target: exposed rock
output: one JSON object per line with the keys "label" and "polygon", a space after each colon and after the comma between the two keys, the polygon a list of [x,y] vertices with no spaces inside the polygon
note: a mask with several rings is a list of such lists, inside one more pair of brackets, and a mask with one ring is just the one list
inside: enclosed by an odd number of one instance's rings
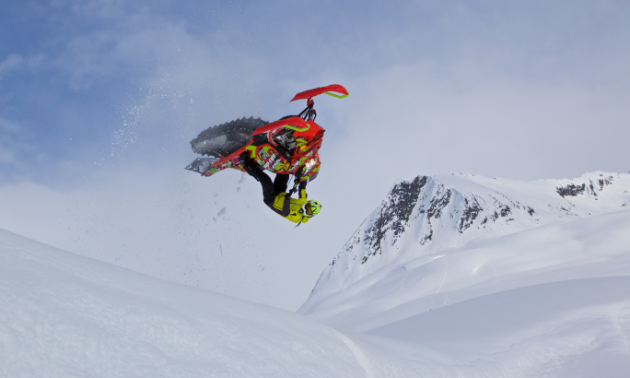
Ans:
{"label": "exposed rock", "polygon": [[472,196],[472,199],[464,198],[464,204],[465,202],[463,213],[459,221],[458,228],[458,232],[461,234],[472,225],[474,221],[477,217],[483,210],[474,196]]}
{"label": "exposed rock", "polygon": [[396,240],[403,232],[408,222],[412,212],[418,200],[419,194],[422,189],[427,183],[427,177],[423,177],[417,176],[413,181],[409,182],[402,181],[394,186],[381,206],[379,215],[372,225],[366,230],[364,239],[368,246],[368,252],[362,260],[362,264],[366,262],[370,255],[375,255],[382,252],[381,245],[388,231],[393,231],[393,239]]}
{"label": "exposed rock", "polygon": [[571,196],[575,197],[576,196],[584,193],[586,186],[584,183],[580,185],[568,184],[567,186],[561,187],[556,188],[557,193],[562,197]]}
{"label": "exposed rock", "polygon": [[613,176],[610,176],[604,179],[599,179],[598,182],[600,191],[603,190],[604,186],[609,185],[611,185],[613,181]]}
{"label": "exposed rock", "polygon": [[[442,211],[449,203],[452,191],[448,188],[440,198],[436,196],[431,200],[429,209],[427,211],[427,218],[434,218],[439,219]],[[439,189],[443,189],[442,185]]]}

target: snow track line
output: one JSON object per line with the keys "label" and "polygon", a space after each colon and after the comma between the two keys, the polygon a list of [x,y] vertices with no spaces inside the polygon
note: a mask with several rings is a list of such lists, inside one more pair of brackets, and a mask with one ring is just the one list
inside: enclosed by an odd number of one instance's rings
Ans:
{"label": "snow track line", "polygon": [[436,293],[439,293],[445,282],[446,278],[448,274],[448,263],[444,257],[444,256],[439,257],[443,260],[446,266],[445,271],[440,284],[438,288],[436,289]]}
{"label": "snow track line", "polygon": [[372,369],[370,361],[368,357],[362,350],[359,346],[346,336],[342,333],[338,333],[341,339],[351,351],[355,357],[357,362],[365,372],[365,378],[375,378],[374,374],[372,373],[373,369]]}

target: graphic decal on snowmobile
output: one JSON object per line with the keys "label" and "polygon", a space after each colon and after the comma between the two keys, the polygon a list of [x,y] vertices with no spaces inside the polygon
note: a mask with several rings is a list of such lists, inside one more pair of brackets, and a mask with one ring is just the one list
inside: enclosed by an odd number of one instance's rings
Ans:
{"label": "graphic decal on snowmobile", "polygon": [[316,114],[312,98],[321,94],[327,94],[337,98],[346,98],[350,93],[341,85],[334,84],[329,86],[312,89],[296,94],[291,101],[307,99],[307,107],[298,115],[284,117],[277,121],[269,123],[260,119],[248,118],[239,119],[206,129],[190,142],[194,153],[211,156],[206,158],[197,158],[185,168],[207,177],[229,168],[245,171],[240,156],[245,152],[254,161],[264,169],[279,174],[295,174],[303,167],[301,180],[311,180],[316,177],[320,166],[319,152],[325,130],[315,122]]}

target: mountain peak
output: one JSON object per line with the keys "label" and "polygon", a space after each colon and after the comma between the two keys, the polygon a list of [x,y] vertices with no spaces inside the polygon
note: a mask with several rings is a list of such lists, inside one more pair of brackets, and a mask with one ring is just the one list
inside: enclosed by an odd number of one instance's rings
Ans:
{"label": "mountain peak", "polygon": [[630,174],[592,172],[575,179],[543,180],[529,182],[507,179],[491,178],[465,173],[442,176],[420,176],[396,181],[380,206],[365,220],[321,275],[309,298],[299,311],[308,312],[321,300],[348,287],[393,262],[402,263],[423,256],[464,246],[472,241],[509,234],[550,223],[569,220],[621,210],[630,206]]}

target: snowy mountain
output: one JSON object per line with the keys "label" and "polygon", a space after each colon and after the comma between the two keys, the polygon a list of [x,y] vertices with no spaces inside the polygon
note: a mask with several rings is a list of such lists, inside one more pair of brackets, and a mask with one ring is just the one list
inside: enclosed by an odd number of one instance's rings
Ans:
{"label": "snowy mountain", "polygon": [[[332,325],[356,331],[364,331],[450,304],[497,291],[560,280],[551,276],[570,267],[583,266],[627,252],[630,239],[617,235],[628,243],[618,244],[614,252],[604,253],[588,240],[606,243],[611,236],[607,228],[563,229],[561,223],[630,209],[630,174],[594,172],[572,180],[543,180],[532,182],[486,178],[468,174],[429,177],[421,176],[395,183],[383,203],[362,224],[321,275],[310,296],[299,312]],[[455,295],[448,295],[449,285],[478,287],[463,294],[461,290]],[[630,235],[630,224],[622,232]],[[526,274],[531,278],[519,283]],[[582,277],[577,273],[573,278]]]}

